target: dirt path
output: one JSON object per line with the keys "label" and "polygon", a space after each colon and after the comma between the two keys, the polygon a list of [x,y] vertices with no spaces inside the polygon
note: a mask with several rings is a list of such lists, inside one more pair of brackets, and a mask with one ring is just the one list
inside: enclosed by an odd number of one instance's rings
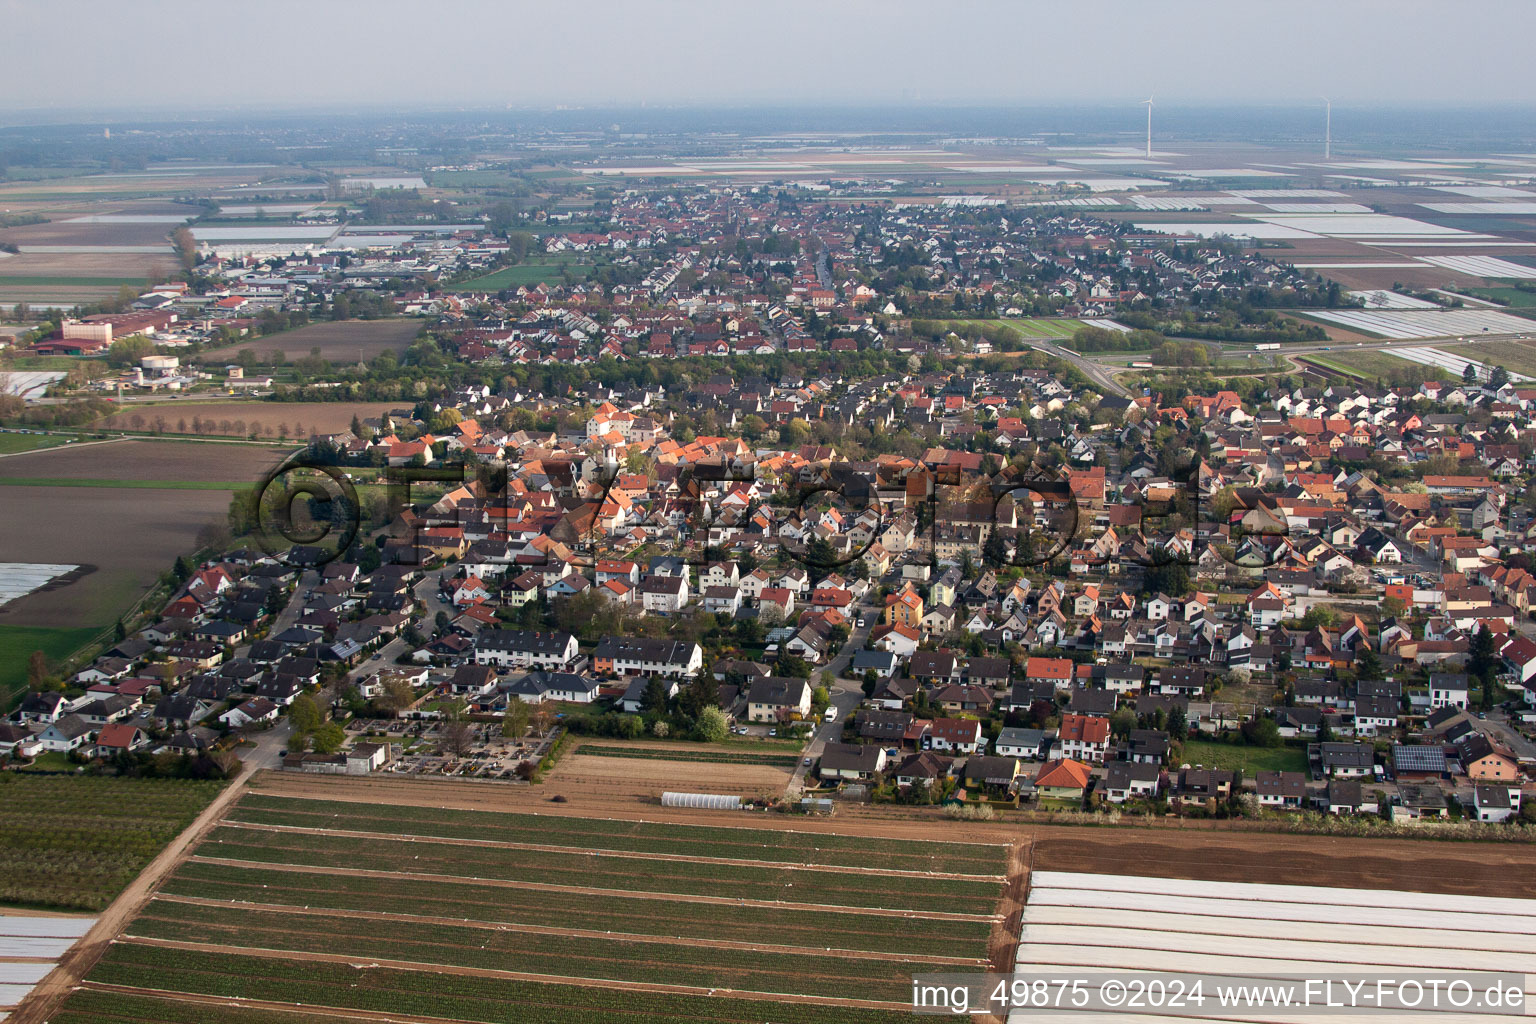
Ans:
{"label": "dirt path", "polygon": [[[628,859],[666,862],[683,861],[745,867],[775,867],[812,870],[830,873],[868,875],[865,867],[805,862],[690,855],[679,853],[662,853],[605,848],[596,844],[578,847],[551,844],[529,843],[438,836],[405,832],[382,832],[336,828],[326,828],[231,821],[224,821],[221,826],[256,831],[371,839],[439,843],[448,845],[521,850],[562,854],[581,854],[600,852],[606,856]],[[882,876],[947,878],[984,881],[998,879],[1003,876],[938,871],[881,868]]]}
{"label": "dirt path", "polygon": [[[560,927],[557,921],[543,926],[511,922],[379,912],[356,911],[328,908],[305,908],[300,906],[157,894],[155,901],[199,906],[294,915],[322,914],[329,918],[341,918],[372,922],[391,921],[407,924],[425,924],[478,929],[493,932],[508,932],[669,945],[697,946],[701,940],[694,937]],[[833,955],[843,959],[861,959],[941,965],[974,966],[979,962],[974,958],[905,953],[898,956],[877,951],[750,942],[710,938],[707,943],[712,947],[771,953]]]}

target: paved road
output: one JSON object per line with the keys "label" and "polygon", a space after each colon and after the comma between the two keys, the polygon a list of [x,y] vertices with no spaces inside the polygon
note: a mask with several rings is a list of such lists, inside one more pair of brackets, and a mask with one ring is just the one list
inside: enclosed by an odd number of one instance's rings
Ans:
{"label": "paved road", "polygon": [[838,708],[834,722],[822,722],[818,724],[801,755],[801,763],[797,765],[786,788],[786,795],[792,797],[801,793],[809,769],[804,762],[807,757],[813,761],[820,757],[827,743],[839,741],[844,724],[864,697],[860,681],[843,678],[855,651],[864,647],[870,632],[877,621],[877,611],[873,608],[860,605],[855,610],[855,622],[860,615],[865,618],[866,626],[851,629],[849,639],[839,653],[822,668],[834,673],[834,683],[830,693],[832,706]]}
{"label": "paved road", "polygon": [[1131,392],[1118,382],[1107,367],[1074,351],[1044,340],[1032,338],[1026,341],[1029,346],[1057,358],[1070,362],[1090,378],[1092,382],[1109,394],[1131,397]]}
{"label": "paved road", "polygon": [[1508,724],[1507,717],[1502,711],[1492,711],[1487,719],[1473,719],[1474,728],[1507,747],[1519,758],[1536,758],[1536,744],[1527,739]]}

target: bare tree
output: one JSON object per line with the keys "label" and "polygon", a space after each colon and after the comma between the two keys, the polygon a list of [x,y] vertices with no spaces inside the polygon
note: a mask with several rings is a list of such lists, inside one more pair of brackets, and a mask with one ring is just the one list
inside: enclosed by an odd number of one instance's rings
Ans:
{"label": "bare tree", "polygon": [[472,743],[473,729],[469,723],[459,718],[452,718],[445,722],[440,733],[439,744],[440,751],[461,758],[469,749]]}
{"label": "bare tree", "polygon": [[387,679],[384,684],[382,697],[380,703],[391,710],[397,715],[411,706],[416,699],[414,689],[406,678],[396,675]]}

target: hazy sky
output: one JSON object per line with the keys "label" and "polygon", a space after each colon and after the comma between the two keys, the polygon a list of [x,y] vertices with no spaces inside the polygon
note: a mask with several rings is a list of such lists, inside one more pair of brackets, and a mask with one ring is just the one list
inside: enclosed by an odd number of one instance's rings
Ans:
{"label": "hazy sky", "polygon": [[80,110],[143,114],[230,107],[249,109],[391,107],[785,103],[790,104],[1136,102],[1150,93],[1175,104],[1292,103],[1328,94],[1336,104],[1532,104],[1536,91],[1528,64],[1536,11],[1533,0],[1119,0],[927,0],[774,0],[747,4],[723,0],[268,0],[252,4],[210,0],[0,0],[0,23],[8,40],[0,111]]}

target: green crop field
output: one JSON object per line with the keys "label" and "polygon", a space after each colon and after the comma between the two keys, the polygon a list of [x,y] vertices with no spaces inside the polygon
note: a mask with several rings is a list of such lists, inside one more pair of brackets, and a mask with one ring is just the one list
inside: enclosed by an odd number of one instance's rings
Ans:
{"label": "green crop field", "polygon": [[874,999],[898,999],[903,985],[911,983],[898,960],[840,957],[822,950],[786,953],[705,943],[623,937],[568,936],[474,924],[412,923],[408,929],[360,929],[358,919],[319,913],[276,912],[244,907],[221,908],[155,900],[127,930],[134,937],[404,961],[496,970],[515,963],[520,972],[617,980],[644,977],[648,982],[777,992],[791,987],[804,994]]}
{"label": "green crop field", "polygon": [[[839,1006],[823,1002],[780,1002],[767,999],[663,993],[617,989],[612,986],[547,983],[419,969],[368,966],[171,948],[122,941],[112,946],[89,976],[91,981],[224,998],[270,1001],[282,1004],[497,1024],[641,1024],[685,1024],[700,1020],[771,1020],[779,1024],[907,1024],[912,1018],[906,1009],[879,1010]],[[101,1006],[88,988],[71,996],[64,1008],[91,1020],[89,1007]],[[153,1011],[134,1019],[149,1021],[208,1020],[207,1014],[194,1018],[156,1016]],[[338,1019],[333,1013],[315,1013],[296,1020]]]}
{"label": "green crop field", "polygon": [[34,652],[41,650],[51,664],[62,661],[96,637],[101,631],[97,628],[53,628],[20,626],[5,624],[0,626],[0,710],[7,710],[20,699],[26,689],[29,660]]}
{"label": "green crop field", "polygon": [[692,751],[686,749],[611,745],[583,743],[576,752],[582,754],[606,757],[682,761],[708,763],[728,763],[793,768],[797,765],[799,758],[793,755],[705,750]]}
{"label": "green crop field", "polygon": [[990,876],[1003,874],[1006,852],[999,846],[911,841],[898,846],[881,840],[810,833],[428,808],[390,807],[353,802],[297,800],[249,794],[227,813],[226,820],[259,824],[513,842],[625,853],[654,853],[716,858],[833,865]]}
{"label": "green crop field", "polygon": [[97,776],[55,776],[8,773],[0,776],[0,903],[101,911],[165,844],[191,822],[224,784],[174,779],[138,779]]}
{"label": "green crop field", "polygon": [[1069,338],[1084,325],[1078,320],[1041,319],[966,319],[947,321],[951,325],[980,327],[991,338],[1001,339],[1007,335],[1026,340],[1034,339],[1057,340]]}
{"label": "green crop field", "polygon": [[1536,291],[1529,291],[1513,287],[1500,287],[1498,288],[1474,288],[1460,289],[1466,294],[1516,308],[1536,307]]}
{"label": "green crop field", "polygon": [[[111,1018],[172,1024],[216,1018],[242,1024],[299,1024],[371,1013],[507,1024],[776,1021],[785,1024],[890,1024],[909,1019],[910,975],[920,970],[982,971],[1003,890],[1004,846],[893,840],[731,825],[703,826],[247,795],[206,839],[166,882],[50,1020],[76,1024],[99,1018],[109,997]],[[127,1001],[99,985],[144,989]],[[675,992],[648,992],[634,985],[678,985]],[[538,976],[539,981],[509,978],[508,971]],[[223,1006],[228,999],[272,1005]]]}
{"label": "green crop field", "polygon": [[1193,765],[1199,764],[1205,767],[1226,770],[1242,770],[1250,779],[1255,771],[1275,770],[1305,772],[1308,766],[1306,752],[1301,748],[1284,746],[1271,748],[1244,746],[1188,739],[1184,745],[1183,762]]}
{"label": "green crop field", "polygon": [[393,878],[273,869],[191,861],[184,864],[162,888],[163,894],[250,904],[304,907],[354,912],[452,918],[494,925],[539,925],[558,919],[565,928],[678,938],[750,941],[768,932],[779,945],[924,955],[983,956],[989,927],[985,919],[925,920],[908,917],[881,917],[878,930],[871,930],[868,914],[828,910],[809,915],[803,911],[728,903],[689,903],[687,914],[657,914],[658,901],[643,895],[595,894],[496,885],[468,880]]}
{"label": "green crop field", "polygon": [[863,874],[768,864],[759,866],[667,859],[667,870],[658,872],[656,859],[611,853],[573,853],[341,835],[318,835],[219,827],[199,849],[199,855],[257,863],[322,866],[344,860],[361,870],[424,873],[583,887],[598,879],[605,889],[722,898],[738,897],[854,907],[893,908],[932,900],[960,913],[986,914],[997,900],[999,883],[972,879],[895,875],[883,878],[880,886],[871,888]]}
{"label": "green crop field", "polygon": [[0,275],[0,287],[76,286],[114,288],[125,286],[136,288],[145,288],[149,282],[144,278],[125,278],[111,277]]}
{"label": "green crop field", "polygon": [[486,275],[469,280],[458,286],[463,289],[493,291],[540,283],[555,284],[561,283],[565,272],[577,281],[585,280],[595,268],[595,264],[553,257],[546,257],[509,267],[505,267]]}

